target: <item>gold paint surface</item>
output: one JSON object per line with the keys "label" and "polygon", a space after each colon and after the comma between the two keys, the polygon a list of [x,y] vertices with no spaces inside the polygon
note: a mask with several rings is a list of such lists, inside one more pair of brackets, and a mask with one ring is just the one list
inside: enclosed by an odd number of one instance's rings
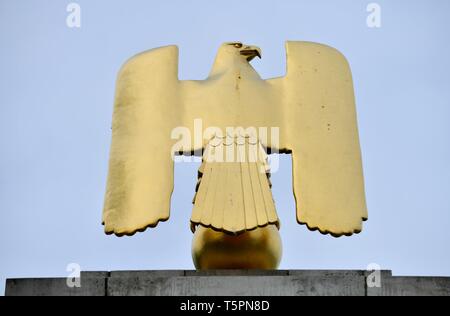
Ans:
{"label": "gold paint surface", "polygon": [[[279,143],[261,139],[263,146],[292,154],[293,172],[293,189],[296,200],[297,221],[323,233],[330,233],[334,236],[350,235],[361,231],[363,220],[367,219],[361,158],[356,118],[356,112],[351,72],[345,57],[333,48],[320,44],[305,42],[287,42],[287,73],[285,77],[263,80],[248,62],[261,51],[253,47],[225,44],[221,46],[208,79],[197,81],[179,81],[178,76],[178,47],[171,46],[154,49],[135,56],[125,63],[118,76],[114,109],[108,181],[103,216],[106,234],[131,235],[168,219],[170,214],[170,200],[173,189],[173,171],[172,148],[176,141],[170,137],[174,128],[184,126],[194,135],[194,119],[202,119],[204,129],[211,127],[225,128],[230,126],[255,127],[280,127],[280,139]],[[225,221],[232,210],[222,208],[204,221]],[[208,138],[200,142],[191,144],[189,149],[193,151],[206,147]],[[212,177],[208,180],[214,185],[217,180]],[[233,214],[240,211],[232,209]]]}
{"label": "gold paint surface", "polygon": [[202,226],[198,227],[194,235],[192,246],[192,256],[196,269],[204,270],[213,269],[276,269],[280,263],[282,252],[282,246],[280,236],[277,227],[273,225],[268,226],[243,233],[238,235],[234,235],[216,231]]}
{"label": "gold paint surface", "polygon": [[[214,136],[207,145],[203,157],[203,161],[199,171],[199,179],[197,191],[193,201],[194,206],[191,219],[192,227],[201,225],[232,234],[236,234],[272,224],[279,226],[279,222],[270,188],[268,158],[266,153],[258,141],[252,144],[249,137],[227,136],[222,138]],[[233,154],[232,161],[226,161],[229,152]]]}

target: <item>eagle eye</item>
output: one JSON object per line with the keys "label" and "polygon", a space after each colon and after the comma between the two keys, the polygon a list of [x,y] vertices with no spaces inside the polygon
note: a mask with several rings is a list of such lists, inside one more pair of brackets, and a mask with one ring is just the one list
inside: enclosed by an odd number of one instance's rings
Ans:
{"label": "eagle eye", "polygon": [[233,46],[236,48],[242,48],[243,46],[243,44],[241,43],[233,43]]}

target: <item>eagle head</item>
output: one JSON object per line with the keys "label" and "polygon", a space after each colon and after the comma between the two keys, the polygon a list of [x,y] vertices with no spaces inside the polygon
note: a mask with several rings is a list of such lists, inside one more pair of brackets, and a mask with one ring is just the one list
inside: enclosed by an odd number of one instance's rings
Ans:
{"label": "eagle head", "polygon": [[243,58],[249,62],[256,57],[262,58],[261,57],[261,49],[258,47],[250,45],[247,45],[240,42],[226,42],[228,43],[224,43],[221,47],[222,48],[220,49],[229,54],[237,55]]}

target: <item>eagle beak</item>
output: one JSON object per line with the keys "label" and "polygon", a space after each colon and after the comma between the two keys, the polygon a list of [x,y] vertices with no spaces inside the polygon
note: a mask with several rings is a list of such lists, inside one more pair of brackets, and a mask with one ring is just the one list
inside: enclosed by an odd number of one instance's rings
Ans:
{"label": "eagle beak", "polygon": [[259,47],[253,46],[245,46],[245,47],[241,49],[240,54],[244,56],[246,56],[248,63],[256,57],[262,58],[261,57],[261,50]]}

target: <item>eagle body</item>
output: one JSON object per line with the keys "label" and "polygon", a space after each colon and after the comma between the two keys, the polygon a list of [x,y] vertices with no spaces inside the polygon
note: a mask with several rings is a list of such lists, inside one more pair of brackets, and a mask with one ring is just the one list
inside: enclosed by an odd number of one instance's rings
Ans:
{"label": "eagle body", "polygon": [[[180,86],[183,92],[185,103],[185,107],[190,110],[184,112],[184,117],[183,126],[187,126],[193,131],[193,122],[197,119],[202,119],[203,128],[216,127],[224,131],[229,127],[240,127],[244,128],[253,127],[256,129],[263,128],[267,128],[267,122],[271,121],[274,127],[280,126],[282,112],[280,111],[271,114],[271,110],[276,101],[277,96],[273,93],[275,89],[268,81],[262,80],[257,72],[246,62],[241,64],[233,64],[227,72],[213,72],[206,80],[198,81],[182,81]],[[264,146],[270,145],[263,138]],[[202,144],[202,148],[204,148],[208,138]],[[201,148],[191,148],[197,150]],[[212,99],[211,96],[217,96]],[[251,126],[248,122],[252,122]]]}

